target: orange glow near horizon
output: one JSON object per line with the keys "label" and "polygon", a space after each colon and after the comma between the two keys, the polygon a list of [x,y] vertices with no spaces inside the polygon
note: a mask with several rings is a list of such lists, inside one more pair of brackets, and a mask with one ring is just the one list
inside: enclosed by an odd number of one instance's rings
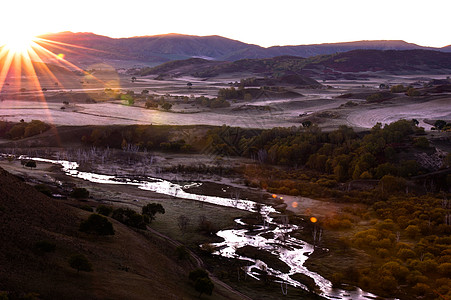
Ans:
{"label": "orange glow near horizon", "polygon": [[[0,93],[5,92],[15,99],[19,99],[27,95],[27,99],[34,101],[38,101],[46,111],[47,119],[52,124],[53,120],[44,92],[48,89],[41,87],[41,81],[54,82],[56,87],[65,88],[62,83],[52,71],[53,68],[65,69],[69,71],[77,71],[85,75],[86,72],[65,59],[65,53],[73,53],[80,54],[75,50],[67,49],[67,47],[80,48],[69,44],[64,44],[32,36],[19,30],[6,34],[3,33],[0,39]],[[108,85],[91,74],[92,79],[105,86]],[[46,48],[52,48],[58,50],[57,54]],[[55,134],[58,144],[60,139],[56,130]],[[10,86],[10,82],[15,84]]]}

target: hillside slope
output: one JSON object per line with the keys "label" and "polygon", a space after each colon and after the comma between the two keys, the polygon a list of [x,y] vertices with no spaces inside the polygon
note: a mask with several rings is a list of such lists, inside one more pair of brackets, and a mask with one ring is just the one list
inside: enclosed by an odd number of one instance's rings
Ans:
{"label": "hillside slope", "polygon": [[[6,171],[0,170],[0,291],[7,291],[11,300],[32,293],[45,299],[194,299],[198,295],[188,283],[187,274],[194,267],[188,262],[176,262],[173,246],[160,238],[152,235],[145,236],[111,219],[116,232],[114,236],[92,236],[78,231],[78,225],[91,213],[74,208],[66,203],[48,198]],[[93,272],[79,272],[69,267],[68,258],[77,252],[85,255],[93,265]],[[43,253],[37,250],[35,244],[41,241],[48,241],[56,245],[55,252]]]}
{"label": "hillside slope", "polygon": [[199,59],[192,59],[169,62],[153,68],[144,68],[140,71],[139,75],[162,74],[174,76],[188,75],[200,77],[210,77],[230,73],[253,73],[268,76],[277,76],[294,73],[313,76],[318,75],[328,75],[336,73],[383,72],[392,74],[429,73],[449,73],[451,69],[451,53],[427,50],[354,50],[348,52],[304,58],[293,56],[282,56],[264,59],[245,59],[232,62],[215,62]]}

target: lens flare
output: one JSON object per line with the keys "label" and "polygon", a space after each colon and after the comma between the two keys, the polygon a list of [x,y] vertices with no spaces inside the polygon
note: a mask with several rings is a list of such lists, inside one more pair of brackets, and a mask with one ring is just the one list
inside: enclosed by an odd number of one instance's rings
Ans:
{"label": "lens flare", "polygon": [[310,220],[312,223],[316,223],[317,222],[317,218],[315,217],[311,217]]}
{"label": "lens flare", "polygon": [[12,31],[7,31],[1,34],[0,39],[0,45],[6,49],[13,54],[23,54],[28,52],[28,50],[32,48],[34,44],[35,37],[29,33],[25,31],[17,30]]}

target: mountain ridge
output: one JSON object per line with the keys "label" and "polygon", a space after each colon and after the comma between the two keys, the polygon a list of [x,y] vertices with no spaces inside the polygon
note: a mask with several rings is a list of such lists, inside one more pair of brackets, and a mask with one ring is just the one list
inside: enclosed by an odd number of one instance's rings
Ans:
{"label": "mountain ridge", "polygon": [[[250,44],[216,35],[202,36],[180,34],[176,33],[146,36],[140,36],[125,38],[113,38],[88,32],[81,32],[75,33],[66,31],[64,32],[41,35],[37,43],[43,45],[50,50],[56,53],[66,49],[67,59],[81,60],[89,58],[127,60],[139,61],[154,65],[170,61],[197,57],[220,61],[234,61],[242,59],[261,59],[287,55],[303,57],[310,57],[320,55],[326,55],[354,50],[370,49],[377,50],[415,50],[419,49],[451,52],[451,45],[442,48],[426,47],[400,40],[366,40],[349,42],[331,43],[263,47],[255,44]],[[48,43],[44,40],[65,44],[56,44]]]}

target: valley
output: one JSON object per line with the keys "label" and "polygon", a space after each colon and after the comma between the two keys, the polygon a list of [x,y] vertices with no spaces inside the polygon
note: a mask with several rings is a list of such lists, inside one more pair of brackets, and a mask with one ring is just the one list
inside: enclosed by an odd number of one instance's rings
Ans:
{"label": "valley", "polygon": [[[449,277],[449,219],[451,94],[448,64],[421,74],[421,69],[406,71],[354,69],[360,62],[362,52],[346,53],[340,57],[320,58],[315,73],[299,67],[299,59],[280,57],[269,59],[216,64],[213,69],[200,69],[190,61],[178,61],[152,69],[117,69],[106,63],[92,65],[82,72],[56,72],[51,76],[9,76],[2,87],[0,107],[0,167],[27,183],[25,201],[33,201],[31,185],[48,196],[39,194],[39,203],[57,203],[55,214],[66,209],[72,214],[68,231],[47,233],[45,227],[39,230],[46,239],[55,240],[59,247],[51,262],[63,275],[76,278],[78,285],[86,284],[88,288],[74,298],[92,296],[120,298],[124,294],[107,292],[118,282],[126,282],[135,299],[146,298],[158,282],[150,270],[155,265],[162,268],[157,259],[147,260],[147,254],[163,259],[171,269],[160,280],[174,291],[170,297],[195,299],[198,290],[188,278],[196,268],[206,269],[215,288],[211,295],[200,293],[206,299],[362,299],[382,297],[388,299],[434,298],[437,292],[448,296],[451,292]],[[102,206],[110,207],[113,212],[106,215],[120,235],[111,239],[81,232],[77,224]],[[49,282],[42,288],[34,281],[27,286],[18,284],[27,271],[24,266],[16,281],[2,288],[14,295],[36,293],[46,298],[67,296],[62,289],[53,291]],[[94,262],[94,271],[87,277],[70,272],[64,258],[74,251],[81,252]],[[17,223],[21,216],[8,197],[0,198],[0,214],[12,213]],[[153,203],[165,208],[146,224],[143,208]],[[134,211],[138,225],[116,214]],[[33,260],[44,260],[31,250],[29,241],[24,249]],[[101,250],[111,246],[115,265]],[[73,192],[85,188],[88,196],[76,197]],[[137,289],[136,276],[143,285],[152,282],[149,288]],[[32,269],[34,277],[48,267]],[[348,58],[358,61],[343,67]],[[70,241],[71,247],[62,247],[63,240]],[[163,298],[166,292],[162,287],[157,294]],[[317,70],[335,68],[331,73]]]}

